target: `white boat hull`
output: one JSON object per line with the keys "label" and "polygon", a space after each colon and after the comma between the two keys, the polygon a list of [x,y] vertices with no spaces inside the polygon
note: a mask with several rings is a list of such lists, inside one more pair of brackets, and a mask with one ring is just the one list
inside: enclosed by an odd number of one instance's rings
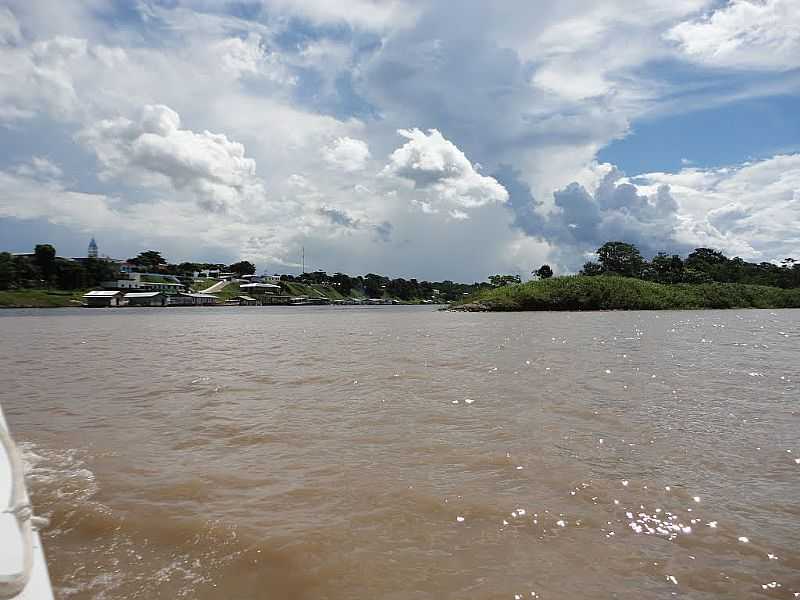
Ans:
{"label": "white boat hull", "polygon": [[4,415],[0,410],[0,600],[12,599],[17,600],[53,600],[53,596],[41,541],[37,531],[31,525],[28,496],[20,470],[21,466],[15,447],[11,441]]}

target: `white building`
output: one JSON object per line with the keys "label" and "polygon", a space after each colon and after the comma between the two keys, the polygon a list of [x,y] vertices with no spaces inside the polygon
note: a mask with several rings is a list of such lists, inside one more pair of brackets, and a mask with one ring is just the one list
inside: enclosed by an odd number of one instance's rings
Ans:
{"label": "white building", "polygon": [[161,292],[153,291],[155,292],[130,292],[124,295],[124,298],[127,302],[129,306],[167,306],[167,296]]}
{"label": "white building", "polygon": [[93,290],[83,295],[84,302],[87,307],[114,307],[122,305],[123,297],[123,292],[116,290]]}

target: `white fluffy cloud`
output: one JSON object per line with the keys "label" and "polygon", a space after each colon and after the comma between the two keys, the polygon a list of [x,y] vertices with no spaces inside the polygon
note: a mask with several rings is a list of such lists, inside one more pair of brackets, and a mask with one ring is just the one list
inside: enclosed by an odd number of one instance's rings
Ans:
{"label": "white fluffy cloud", "polygon": [[636,178],[637,183],[642,190],[651,192],[659,186],[667,184],[678,205],[677,214],[680,220],[674,235],[676,241],[692,246],[707,246],[720,249],[731,255],[737,255],[750,260],[768,260],[796,255],[800,242],[800,154],[781,155],[731,168],[707,169],[685,169],[675,173],[649,173]]}
{"label": "white fluffy cloud", "polygon": [[[458,147],[443,137],[439,131],[432,129],[426,133],[416,128],[411,130],[398,130],[399,134],[409,141],[392,153],[384,172],[410,182],[415,189],[428,192],[426,206],[431,207],[441,203],[468,208],[472,208],[495,203],[505,203],[508,199],[508,193],[494,178],[481,175]],[[458,211],[459,218],[463,219],[464,211]]]}
{"label": "white fluffy cloud", "polygon": [[363,169],[367,161],[370,157],[370,151],[367,143],[361,140],[348,137],[339,137],[322,150],[323,157],[329,165],[347,172],[355,172]]}
{"label": "white fluffy cloud", "polygon": [[123,117],[102,121],[84,129],[78,137],[94,151],[102,168],[99,175],[105,179],[120,179],[146,186],[160,186],[167,185],[176,190],[189,190],[203,208],[214,211],[220,211],[239,206],[243,195],[260,186],[255,174],[256,164],[253,159],[245,156],[245,147],[241,144],[230,140],[223,134],[217,134],[206,131],[199,133],[180,128],[180,117],[174,110],[162,105],[146,105],[136,122]]}
{"label": "white fluffy cloud", "polygon": [[40,111],[48,113],[58,118],[68,118],[79,108],[78,96],[72,79],[66,71],[72,65],[86,56],[87,45],[85,40],[62,36],[36,43],[28,47],[20,47],[21,36],[19,26],[13,14],[6,9],[0,15],[0,48],[3,58],[0,68],[0,121],[13,121],[32,118]]}
{"label": "white fluffy cloud", "polygon": [[671,29],[666,35],[667,39],[678,42],[682,50],[690,59],[713,66],[738,68],[787,70],[800,67],[800,6],[796,0],[732,0],[728,4],[699,19],[682,22]]}

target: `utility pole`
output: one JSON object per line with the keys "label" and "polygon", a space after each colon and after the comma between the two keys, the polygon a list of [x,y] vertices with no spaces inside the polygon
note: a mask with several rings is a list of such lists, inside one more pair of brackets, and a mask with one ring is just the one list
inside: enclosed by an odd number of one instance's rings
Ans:
{"label": "utility pole", "polygon": [[305,259],[304,246],[302,246],[302,256],[301,260],[302,266],[302,271],[301,275],[304,274],[305,274]]}

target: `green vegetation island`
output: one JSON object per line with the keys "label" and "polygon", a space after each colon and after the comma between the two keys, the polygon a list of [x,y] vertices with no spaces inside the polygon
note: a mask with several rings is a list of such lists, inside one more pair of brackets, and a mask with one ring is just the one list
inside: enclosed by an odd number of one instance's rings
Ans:
{"label": "green vegetation island", "polygon": [[450,307],[451,310],[483,312],[504,311],[563,311],[703,309],[754,308],[800,308],[800,289],[784,289],[767,286],[730,283],[712,283],[690,284],[686,283],[666,284],[615,275],[603,275],[597,276],[578,275],[561,277],[505,286],[481,292]]}
{"label": "green vegetation island", "polygon": [[788,257],[778,265],[771,263],[751,263],[738,258],[729,259],[720,252],[709,248],[697,248],[684,259],[678,255],[659,253],[648,263],[634,245],[623,242],[608,242],[597,250],[598,261],[588,261],[578,275],[554,277],[547,264],[534,274],[539,278],[526,283],[507,278],[499,285],[484,289],[451,306],[451,310],[474,311],[549,311],[711,309],[750,308],[800,308],[800,262]]}

